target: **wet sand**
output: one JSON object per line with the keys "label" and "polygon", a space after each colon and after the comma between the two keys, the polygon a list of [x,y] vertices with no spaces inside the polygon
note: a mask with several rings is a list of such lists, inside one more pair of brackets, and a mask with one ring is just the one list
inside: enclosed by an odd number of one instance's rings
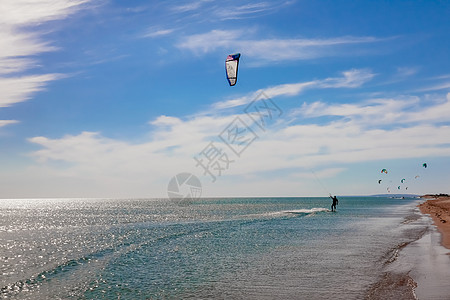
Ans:
{"label": "wet sand", "polygon": [[365,300],[398,299],[413,300],[420,299],[433,300],[450,299],[450,253],[449,249],[450,235],[450,197],[434,197],[428,196],[424,197],[427,201],[419,205],[415,210],[414,214],[405,218],[404,224],[408,226],[410,230],[418,230],[419,238],[413,241],[401,243],[386,256],[384,272],[379,281],[372,286],[366,295]]}
{"label": "wet sand", "polygon": [[437,196],[427,195],[423,198],[429,199],[427,201],[419,205],[420,211],[425,214],[429,214],[432,218],[440,233],[442,234],[441,244],[448,249],[450,249],[450,197],[446,196]]}
{"label": "wet sand", "polygon": [[450,263],[449,250],[440,245],[441,235],[434,227],[430,231],[425,234],[422,238],[417,241],[413,242],[410,246],[405,248],[399,259],[399,263],[396,267],[399,269],[405,268],[410,269],[409,276],[418,284],[414,291],[417,299],[434,300],[450,299]]}
{"label": "wet sand", "polygon": [[450,279],[450,253],[448,249],[450,249],[450,196],[440,196],[426,195],[422,197],[428,200],[418,206],[422,214],[430,215],[434,225],[431,231],[419,240],[414,243],[412,247],[407,247],[403,253],[408,259],[404,260],[409,262],[409,258],[420,257],[420,259],[415,259],[414,266],[409,274],[418,284],[415,290],[416,295],[418,299],[450,299],[450,286],[448,283]]}
{"label": "wet sand", "polygon": [[366,296],[366,300],[380,300],[391,299],[414,300],[437,300],[450,299],[450,286],[448,283],[450,279],[450,261],[447,249],[440,245],[440,233],[434,228],[432,228],[418,240],[410,243],[399,252],[397,257],[392,262],[388,261],[383,277],[374,285]]}

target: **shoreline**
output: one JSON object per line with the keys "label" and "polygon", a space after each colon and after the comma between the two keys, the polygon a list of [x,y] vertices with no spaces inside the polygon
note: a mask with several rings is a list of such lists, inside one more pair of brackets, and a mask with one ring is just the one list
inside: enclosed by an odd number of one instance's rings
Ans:
{"label": "shoreline", "polygon": [[450,197],[446,195],[437,196],[425,195],[419,203],[414,204],[414,213],[406,216],[402,224],[406,225],[405,232],[414,232],[417,237],[405,242],[401,242],[383,257],[384,267],[378,281],[371,285],[365,295],[365,300],[392,299],[446,299],[450,292],[448,281],[450,277],[450,262],[449,258],[450,240]]}
{"label": "shoreline", "polygon": [[421,197],[426,199],[426,201],[418,205],[421,213],[426,214],[431,216],[433,223],[441,234],[441,245],[450,250],[450,196],[446,195],[426,195]]}

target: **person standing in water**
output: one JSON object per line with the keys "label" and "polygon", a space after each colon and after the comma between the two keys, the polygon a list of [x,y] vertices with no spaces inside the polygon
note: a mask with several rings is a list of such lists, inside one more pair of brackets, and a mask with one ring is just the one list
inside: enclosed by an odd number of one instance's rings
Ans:
{"label": "person standing in water", "polygon": [[336,196],[331,196],[331,195],[330,193],[330,197],[332,200],[333,201],[331,207],[331,211],[336,211],[336,205],[338,204],[338,200]]}

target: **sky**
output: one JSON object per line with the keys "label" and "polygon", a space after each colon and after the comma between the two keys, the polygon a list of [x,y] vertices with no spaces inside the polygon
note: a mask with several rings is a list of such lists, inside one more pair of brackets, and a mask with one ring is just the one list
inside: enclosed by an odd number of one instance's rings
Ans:
{"label": "sky", "polygon": [[[293,196],[360,195],[392,193],[450,193],[450,50],[450,1],[309,1],[295,0],[255,1],[212,1],[2,0],[0,6],[0,198],[84,197],[141,198],[168,197],[169,181],[178,174],[189,173],[201,181],[202,197]],[[241,53],[237,84],[231,88],[225,78],[225,58],[231,53]]]}

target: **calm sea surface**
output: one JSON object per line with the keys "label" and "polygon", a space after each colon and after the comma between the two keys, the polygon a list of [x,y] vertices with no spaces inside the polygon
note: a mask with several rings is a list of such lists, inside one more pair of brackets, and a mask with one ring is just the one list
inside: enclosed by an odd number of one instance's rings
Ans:
{"label": "calm sea surface", "polygon": [[367,197],[341,197],[336,213],[329,212],[331,202],[329,198],[236,198],[202,199],[192,203],[177,203],[161,199],[44,199],[0,200],[0,297],[11,299],[267,299],[361,299],[379,278],[386,263],[402,244],[416,240],[423,232],[423,226],[415,225],[418,199],[398,199]]}

